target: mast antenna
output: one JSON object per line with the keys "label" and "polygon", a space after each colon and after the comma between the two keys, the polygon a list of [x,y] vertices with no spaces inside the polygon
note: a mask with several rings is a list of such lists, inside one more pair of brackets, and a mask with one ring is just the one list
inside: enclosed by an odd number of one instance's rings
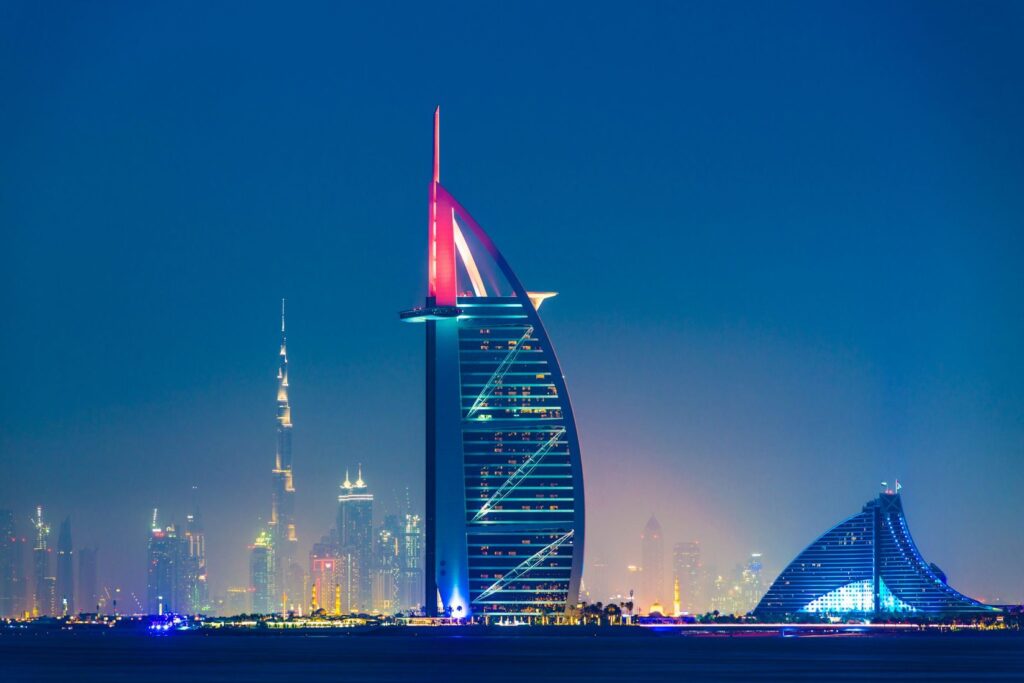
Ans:
{"label": "mast antenna", "polygon": [[438,104],[435,110],[434,117],[434,144],[433,148],[434,152],[433,157],[433,182],[439,182],[440,156],[440,144],[439,121],[439,114],[440,108]]}

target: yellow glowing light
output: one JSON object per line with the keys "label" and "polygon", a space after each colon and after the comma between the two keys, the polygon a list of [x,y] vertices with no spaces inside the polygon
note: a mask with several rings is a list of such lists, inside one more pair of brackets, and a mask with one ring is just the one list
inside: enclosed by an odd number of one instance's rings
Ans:
{"label": "yellow glowing light", "polygon": [[557,292],[546,291],[544,292],[527,292],[528,297],[536,310],[538,310],[545,299],[551,298],[557,295]]}

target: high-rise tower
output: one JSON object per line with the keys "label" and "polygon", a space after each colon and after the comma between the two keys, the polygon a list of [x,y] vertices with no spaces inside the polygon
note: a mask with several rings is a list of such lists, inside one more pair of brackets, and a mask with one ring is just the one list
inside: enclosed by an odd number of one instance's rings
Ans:
{"label": "high-rise tower", "polygon": [[420,516],[410,513],[406,513],[405,517],[401,556],[400,605],[402,609],[417,609],[423,605],[424,591],[422,561],[422,529]]}
{"label": "high-rise tower", "polygon": [[187,515],[182,542],[180,582],[181,603],[180,610],[193,614],[205,613],[209,608],[204,529],[202,518],[197,501],[197,487],[193,486],[192,511]]}
{"label": "high-rise tower", "polygon": [[147,595],[146,608],[148,614],[162,614],[186,611],[181,592],[181,543],[174,524],[161,528],[158,522],[158,511],[154,508],[147,548]]}
{"label": "high-rise tower", "polygon": [[439,111],[435,111],[433,175],[429,190],[428,223],[428,292],[424,306],[400,314],[405,321],[426,323],[426,544],[424,604],[428,613],[436,615],[439,601],[444,612],[454,617],[514,615],[527,619],[563,612],[577,603],[582,569],[584,530],[584,493],[579,441],[564,378],[537,309],[553,292],[528,292],[484,230],[439,182]]}
{"label": "high-rise tower", "polygon": [[372,594],[372,610],[382,614],[392,614],[399,609],[399,583],[403,545],[402,532],[396,515],[386,515],[382,524],[375,532],[373,565],[371,570]]}
{"label": "high-rise tower", "polygon": [[60,614],[75,614],[74,587],[74,575],[73,548],[70,522],[70,518],[65,518],[60,527],[58,536],[56,585],[57,593],[57,609]]}
{"label": "high-rise tower", "polygon": [[646,612],[656,603],[664,605],[665,592],[664,569],[664,547],[662,529],[657,519],[652,515],[646,524],[641,537],[641,562],[642,572],[641,576],[640,605],[642,610]]}
{"label": "high-rise tower", "polygon": [[18,536],[14,512],[10,510],[0,510],[0,617],[20,616],[25,609],[26,587],[24,568],[24,550],[27,544],[26,539]]}
{"label": "high-rise tower", "polygon": [[698,541],[685,541],[675,544],[673,551],[673,577],[679,584],[681,595],[681,604],[683,611],[693,614],[702,610],[705,606],[702,591],[703,568],[701,562],[700,545]]}
{"label": "high-rise tower", "polygon": [[277,445],[273,478],[273,492],[271,518],[269,524],[273,549],[275,573],[274,584],[276,591],[273,604],[280,606],[285,602],[299,605],[304,599],[301,582],[302,569],[296,563],[297,537],[294,516],[294,488],[292,464],[292,424],[289,397],[289,372],[286,339],[285,310],[285,299],[281,301],[281,340],[279,354],[277,401]]}
{"label": "high-rise tower", "polygon": [[371,572],[373,564],[373,496],[363,479],[360,465],[356,482],[351,482],[347,471],[338,500],[337,526],[340,554],[343,564],[343,581],[341,589],[341,601],[348,606],[347,611],[370,611],[372,607],[372,583]]}
{"label": "high-rise tower", "polygon": [[36,539],[33,551],[33,564],[34,596],[33,611],[39,614],[53,614],[52,596],[50,592],[50,551],[48,547],[50,528],[44,521],[42,506],[37,506],[35,516],[32,521],[36,534]]}
{"label": "high-rise tower", "polygon": [[260,531],[250,549],[250,590],[252,594],[252,611],[258,614],[269,614],[276,611],[278,607],[275,596],[274,574],[275,562],[274,549],[271,535],[265,531]]}

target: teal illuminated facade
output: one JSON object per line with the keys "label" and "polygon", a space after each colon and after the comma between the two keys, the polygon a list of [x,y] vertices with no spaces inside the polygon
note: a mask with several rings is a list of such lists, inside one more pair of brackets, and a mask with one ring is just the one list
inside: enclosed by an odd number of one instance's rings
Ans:
{"label": "teal illuminated facade", "polygon": [[512,297],[469,297],[458,300],[463,313],[459,322],[460,379],[462,417],[461,430],[466,496],[465,519],[468,550],[468,582],[473,611],[530,617],[547,612],[561,612],[576,602],[579,570],[573,560],[582,547],[582,478],[579,472],[579,447],[561,374],[533,303]]}
{"label": "teal illuminated facade", "polygon": [[426,426],[425,603],[428,614],[526,621],[561,614],[577,603],[582,568],[584,531],[583,479],[578,436],[562,373],[537,309],[554,293],[527,292],[486,233],[439,183],[438,129],[436,113],[434,181],[430,187],[429,292],[424,306],[401,314],[405,321],[426,323]]}
{"label": "teal illuminated facade", "polygon": [[947,584],[945,575],[933,564],[926,563],[910,535],[898,490],[886,491],[863,507],[862,511],[829,530],[808,547],[781,573],[752,613],[764,620],[860,616],[872,618],[887,618],[903,616],[948,618],[978,616],[995,613],[1000,610],[981,603],[958,592]]}

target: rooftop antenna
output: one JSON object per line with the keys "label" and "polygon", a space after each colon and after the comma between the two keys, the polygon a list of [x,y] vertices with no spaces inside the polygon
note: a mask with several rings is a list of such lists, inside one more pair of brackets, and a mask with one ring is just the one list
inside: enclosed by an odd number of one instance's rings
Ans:
{"label": "rooftop antenna", "polygon": [[282,336],[285,332],[285,307],[286,299],[282,297],[281,302],[281,328]]}
{"label": "rooftop antenna", "polygon": [[440,108],[439,105],[435,108],[434,118],[433,169],[433,182],[439,182],[440,154],[439,112]]}
{"label": "rooftop antenna", "polygon": [[158,529],[158,508],[154,508],[153,511],[151,527],[153,531]]}

